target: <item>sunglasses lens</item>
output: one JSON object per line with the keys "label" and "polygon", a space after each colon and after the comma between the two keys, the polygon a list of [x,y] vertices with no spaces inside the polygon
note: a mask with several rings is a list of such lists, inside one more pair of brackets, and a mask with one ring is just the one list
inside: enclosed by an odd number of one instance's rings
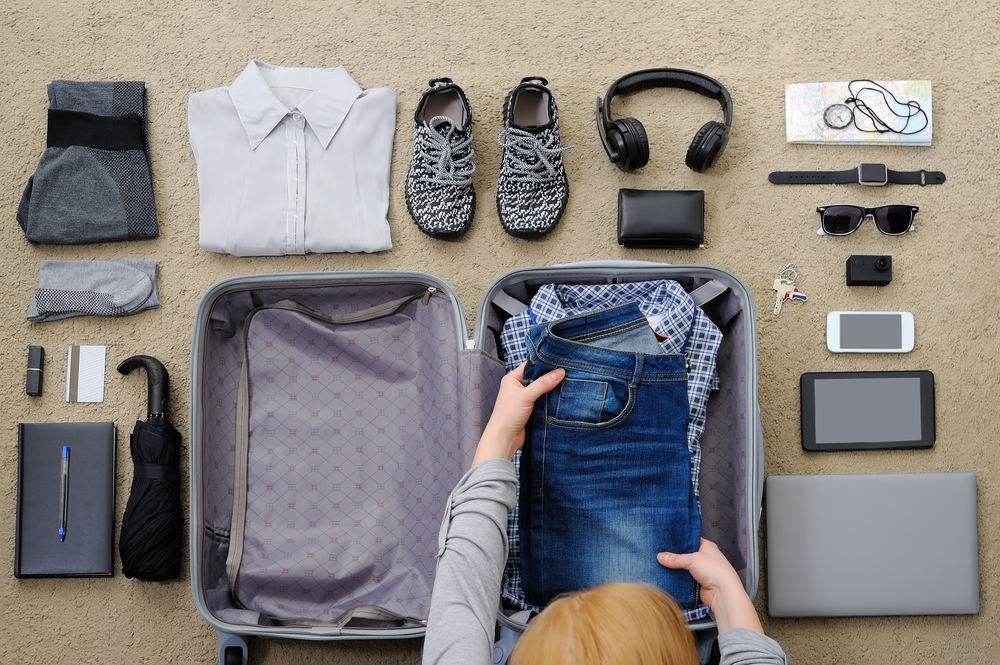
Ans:
{"label": "sunglasses lens", "polygon": [[896,235],[902,234],[909,230],[913,217],[913,212],[911,207],[902,205],[890,205],[877,208],[874,215],[875,224],[881,232],[885,234]]}
{"label": "sunglasses lens", "polygon": [[861,209],[851,206],[829,206],[822,212],[822,227],[824,232],[830,235],[845,235],[857,230],[863,220],[864,214]]}

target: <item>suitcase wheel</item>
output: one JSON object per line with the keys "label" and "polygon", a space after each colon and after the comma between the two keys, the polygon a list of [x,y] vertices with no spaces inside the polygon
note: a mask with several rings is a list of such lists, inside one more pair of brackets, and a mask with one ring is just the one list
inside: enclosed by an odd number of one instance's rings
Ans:
{"label": "suitcase wheel", "polygon": [[224,656],[224,662],[220,665],[245,665],[245,662],[243,658],[243,651],[238,647],[229,646],[225,649]]}
{"label": "suitcase wheel", "polygon": [[248,646],[246,637],[238,635],[220,632],[218,635],[219,642],[218,647],[218,659],[219,665],[246,665],[248,657]]}

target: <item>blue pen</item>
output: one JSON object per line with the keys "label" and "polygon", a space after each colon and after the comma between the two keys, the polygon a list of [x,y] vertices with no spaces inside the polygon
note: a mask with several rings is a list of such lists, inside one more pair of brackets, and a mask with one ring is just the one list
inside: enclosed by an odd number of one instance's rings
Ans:
{"label": "blue pen", "polygon": [[68,515],[69,451],[69,446],[62,446],[60,502],[60,522],[59,535],[60,541],[64,541],[65,537]]}

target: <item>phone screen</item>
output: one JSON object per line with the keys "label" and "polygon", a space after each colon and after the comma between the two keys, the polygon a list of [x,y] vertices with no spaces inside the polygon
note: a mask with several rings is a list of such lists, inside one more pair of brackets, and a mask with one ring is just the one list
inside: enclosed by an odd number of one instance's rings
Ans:
{"label": "phone screen", "polygon": [[846,350],[857,349],[890,350],[902,348],[902,318],[900,313],[870,314],[850,314],[846,313],[840,315],[840,347]]}

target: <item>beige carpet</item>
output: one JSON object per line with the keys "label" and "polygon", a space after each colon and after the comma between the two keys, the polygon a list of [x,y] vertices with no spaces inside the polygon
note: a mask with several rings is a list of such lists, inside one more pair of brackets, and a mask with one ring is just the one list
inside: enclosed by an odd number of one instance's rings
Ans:
{"label": "beige carpet", "polygon": [[[155,584],[115,578],[96,580],[14,580],[13,574],[17,422],[115,420],[123,435],[145,410],[143,373],[121,378],[112,367],[130,354],[149,353],[161,359],[171,372],[174,422],[187,433],[189,340],[199,295],[220,278],[249,273],[355,269],[400,269],[432,272],[456,287],[470,316],[488,284],[509,269],[588,259],[634,259],[722,266],[742,277],[754,295],[758,318],[760,393],[768,474],[875,472],[973,471],[979,480],[981,614],[974,616],[763,621],[796,663],[989,663],[1000,659],[1000,541],[997,416],[998,160],[1000,5],[994,0],[945,3],[792,0],[680,2],[508,1],[354,2],[39,0],[29,3],[5,2],[0,12],[0,98],[7,128],[0,141],[0,241],[7,251],[0,273],[5,295],[0,326],[0,426],[6,434],[0,462],[0,566],[6,619],[0,646],[1,663],[212,663],[217,637],[194,609],[187,570],[179,581]],[[399,96],[389,216],[395,248],[380,254],[241,259],[207,253],[198,248],[197,182],[186,130],[188,93],[231,83],[252,57],[280,65],[322,67],[342,64],[363,87],[390,86]],[[46,83],[57,78],[84,80],[141,79],[148,85],[151,145],[161,238],[151,241],[71,247],[29,245],[13,219],[18,197],[45,144]],[[937,445],[927,451],[807,454],[799,446],[798,379],[804,370],[929,369],[937,381]],[[513,240],[502,232],[494,205],[502,98],[526,75],[547,76],[561,112],[571,196],[563,221],[544,241]],[[934,80],[934,146],[927,148],[794,146],[784,143],[784,84],[860,78]],[[434,241],[418,231],[406,211],[403,186],[412,146],[412,113],[428,79],[447,75],[463,86],[473,103],[479,208],[470,232],[459,242]],[[697,175],[683,166],[684,151],[698,126],[721,115],[713,101],[682,91],[650,91],[615,104],[615,114],[638,116],[649,131],[652,160],[640,173],[626,176],[608,162],[596,136],[592,104],[617,76],[654,65],[703,70],[728,86],[736,103],[730,147],[711,174]],[[42,259],[105,259],[135,257],[160,260],[162,308],[124,319],[81,318],[33,325],[23,318]],[[625,250],[614,241],[617,188],[705,189],[707,248],[693,251]],[[824,345],[825,314],[836,309],[903,309],[915,313],[916,349],[904,357],[830,355]],[[253,640],[252,663],[416,663],[420,642],[319,643]],[[886,162],[894,170],[943,170],[949,181],[941,187],[774,187],[766,182],[769,170],[841,170],[862,161]],[[850,238],[817,237],[815,205],[834,202],[918,204],[918,232],[904,238],[882,238],[870,223]],[[108,345],[106,401],[99,405],[66,404],[62,398],[65,347],[81,343]],[[884,290],[845,287],[844,260],[852,253],[889,253],[895,260],[895,280]],[[779,318],[772,315],[774,277],[789,260],[797,263],[808,302],[786,304]],[[27,345],[42,344],[48,353],[43,397],[24,396],[24,370]],[[124,509],[132,474],[126,443],[119,443],[118,519]],[[767,608],[763,570],[757,607]]]}

